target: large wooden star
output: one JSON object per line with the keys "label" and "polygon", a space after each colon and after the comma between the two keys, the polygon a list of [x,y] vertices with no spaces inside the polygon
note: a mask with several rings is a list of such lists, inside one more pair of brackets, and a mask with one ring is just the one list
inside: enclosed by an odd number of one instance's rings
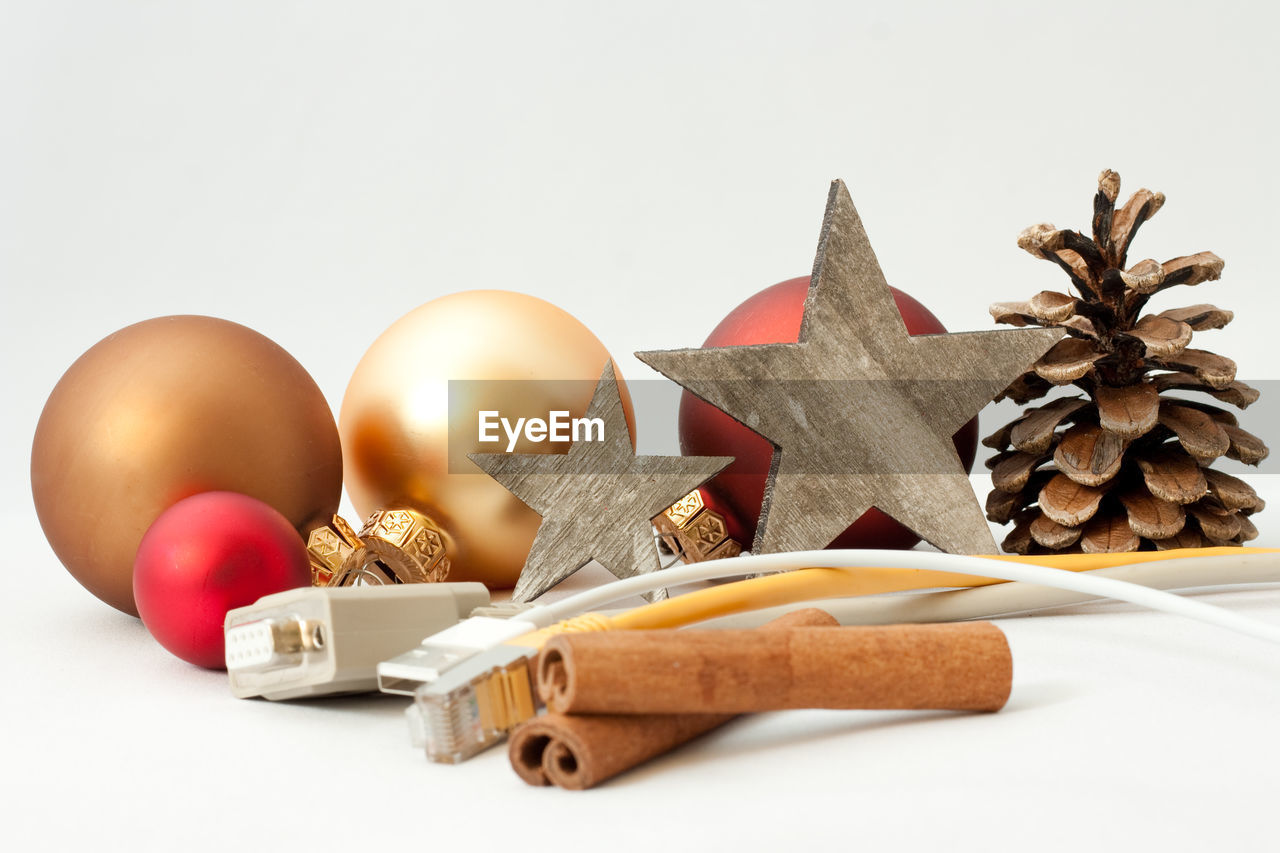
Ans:
{"label": "large wooden star", "polygon": [[776,344],[636,353],[638,358],[771,441],[775,448],[753,551],[760,553],[823,548],[869,508],[876,506],[943,551],[974,554],[998,552],[951,436],[1062,336],[1056,328],[909,336],[844,183],[836,180],[831,188],[798,342]]}
{"label": "large wooden star", "polygon": [[[543,517],[512,598],[520,602],[532,600],[594,559],[619,578],[650,572],[661,567],[651,520],[732,462],[732,457],[637,456],[634,452],[611,362],[606,366],[584,417],[603,420],[603,440],[576,440],[567,454],[469,454],[470,459]],[[583,438],[600,434],[586,430]]]}

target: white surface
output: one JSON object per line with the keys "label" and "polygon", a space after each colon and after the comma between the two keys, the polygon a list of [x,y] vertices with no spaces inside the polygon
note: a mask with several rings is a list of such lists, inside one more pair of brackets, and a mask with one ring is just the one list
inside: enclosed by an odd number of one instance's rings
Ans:
{"label": "white surface", "polygon": [[[231,700],[222,675],[194,670],[156,647],[139,624],[97,603],[61,570],[38,534],[26,482],[30,440],[43,398],[75,356],[114,329],[153,315],[190,312],[226,316],[271,335],[309,368],[335,407],[360,353],[389,322],[425,300],[460,288],[502,286],[546,297],[577,315],[604,340],[632,378],[651,376],[629,352],[698,343],[729,307],[769,283],[809,271],[828,180],[846,179],[890,281],[922,300],[953,330],[989,328],[986,304],[1064,285],[1062,273],[1014,248],[1016,232],[1037,220],[1083,228],[1096,173],[1107,167],[1170,198],[1134,251],[1157,259],[1211,248],[1228,261],[1224,281],[1166,297],[1159,307],[1203,300],[1238,310],[1234,324],[1204,344],[1237,359],[1244,379],[1276,379],[1273,335],[1277,107],[1276,6],[1188,3],[862,7],[856,4],[510,4],[0,1],[0,351],[8,380],[0,443],[0,506],[12,604],[0,626],[4,740],[0,774],[0,844],[135,849],[223,849],[277,842],[292,849],[452,844],[583,847],[771,847],[823,840],[862,847],[1061,848],[1143,846],[1265,849],[1279,756],[1280,661],[1273,648],[1206,627],[1118,607],[1006,622],[1018,669],[1011,707],[995,716],[798,713],[755,717],[592,793],[525,789],[496,752],[458,768],[432,766],[407,747],[400,700],[372,698],[282,705]],[[1213,601],[1280,622],[1280,592],[1269,590],[1215,596]],[[641,420],[641,448],[670,446],[670,419]],[[1257,519],[1266,543],[1280,545],[1270,510]],[[1276,445],[1275,425],[1248,424]]]}
{"label": "white surface", "polygon": [[[1189,621],[1114,605],[1093,605],[1071,614],[1002,620],[1015,660],[1015,687],[1008,707],[995,716],[869,712],[790,712],[748,718],[589,793],[529,788],[513,774],[501,749],[457,767],[434,765],[408,746],[402,696],[271,704],[231,698],[224,674],[196,670],[158,648],[138,622],[100,605],[53,565],[42,542],[29,536],[32,515],[8,514],[0,534],[17,546],[9,556],[14,575],[23,579],[3,627],[3,825],[5,839],[55,839],[67,847],[210,850],[276,844],[295,849],[363,849],[402,844],[527,849],[797,849],[826,840],[880,849],[1200,849],[1211,838],[1223,849],[1267,849],[1280,752],[1274,717],[1280,704],[1280,658],[1274,646]],[[1242,613],[1280,623],[1280,589],[1272,587],[1205,597]],[[1269,482],[1268,499],[1280,502],[1280,488]]]}

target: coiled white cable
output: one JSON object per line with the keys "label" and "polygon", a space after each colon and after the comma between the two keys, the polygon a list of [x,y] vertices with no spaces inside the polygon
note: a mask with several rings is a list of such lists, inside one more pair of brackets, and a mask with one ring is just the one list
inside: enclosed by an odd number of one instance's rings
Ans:
{"label": "coiled white cable", "polygon": [[825,568],[871,571],[903,568],[957,573],[1051,587],[1094,597],[1115,599],[1207,623],[1270,642],[1280,643],[1280,626],[1263,622],[1208,604],[1113,578],[981,557],[922,551],[865,550],[821,550],[745,556],[670,568],[663,571],[620,580],[523,613],[520,617],[542,627],[622,598],[642,594],[662,587],[743,575],[779,572],[805,568]]}

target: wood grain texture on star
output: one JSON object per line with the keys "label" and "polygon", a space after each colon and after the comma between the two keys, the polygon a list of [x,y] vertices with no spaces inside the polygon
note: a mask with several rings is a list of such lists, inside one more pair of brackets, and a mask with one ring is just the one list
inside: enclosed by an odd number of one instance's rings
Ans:
{"label": "wood grain texture on star", "polygon": [[[538,786],[553,784],[566,789],[581,790],[592,787],[642,763],[667,752],[733,719],[734,714],[570,715],[549,713],[526,722],[513,732],[509,741],[509,756],[514,770],[527,783]],[[782,616],[755,630],[768,632],[806,626],[834,626],[838,624],[831,615],[817,608],[806,608]]]}
{"label": "wood grain texture on star", "polygon": [[908,625],[873,627],[803,627],[780,631],[623,631],[558,635],[545,646],[538,659],[538,690],[551,711],[575,714],[738,713],[798,708],[999,710],[1008,699],[1012,680],[1012,657],[1004,634],[990,622],[948,625]]}

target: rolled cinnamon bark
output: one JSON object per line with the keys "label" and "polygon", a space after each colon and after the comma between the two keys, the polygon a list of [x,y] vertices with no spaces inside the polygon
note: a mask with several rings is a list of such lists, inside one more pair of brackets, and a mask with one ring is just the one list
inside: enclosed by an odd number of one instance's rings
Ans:
{"label": "rolled cinnamon bark", "polygon": [[522,724],[509,737],[509,756],[514,770],[527,783],[537,786],[552,784],[572,790],[587,789],[683,744],[733,719],[735,715],[695,714],[636,715],[567,715],[548,713]]}
{"label": "rolled cinnamon bark", "polygon": [[548,642],[538,658],[538,689],[549,710],[569,714],[728,714],[798,708],[999,710],[1006,703],[1012,684],[1012,659],[1005,635],[991,623],[974,623],[864,627],[804,627],[770,631],[621,631],[557,635]]}
{"label": "rolled cinnamon bark", "polygon": [[[567,789],[580,790],[589,788],[676,747],[731,720],[735,714],[584,715],[576,716],[549,713],[525,723],[512,732],[509,742],[509,758],[517,774],[529,784],[539,786],[554,784]],[[804,626],[835,626],[837,621],[823,610],[809,608],[784,615],[757,630],[768,631]]]}

